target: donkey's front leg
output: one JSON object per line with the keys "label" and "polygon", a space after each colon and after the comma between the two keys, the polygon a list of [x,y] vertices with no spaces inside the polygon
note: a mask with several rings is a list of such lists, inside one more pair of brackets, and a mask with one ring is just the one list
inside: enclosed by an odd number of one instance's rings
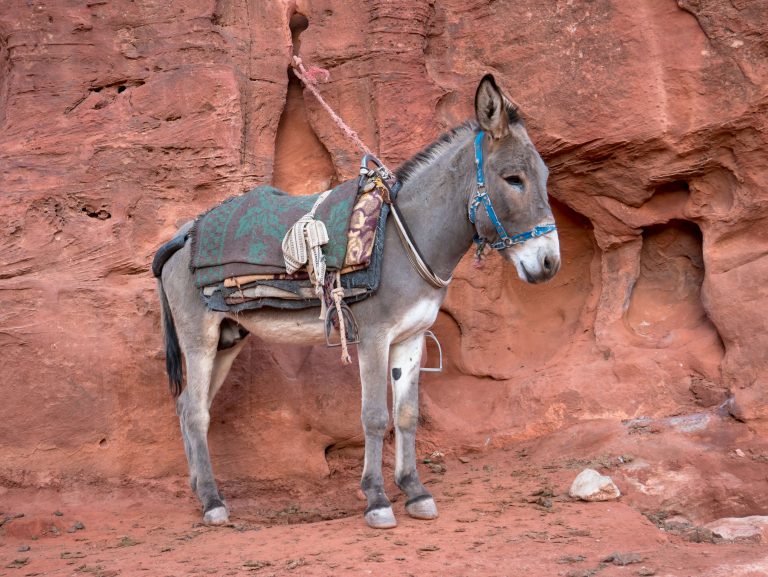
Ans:
{"label": "donkey's front leg", "polygon": [[405,494],[407,499],[405,506],[408,514],[412,517],[420,519],[435,519],[438,515],[436,505],[431,494],[420,481],[416,467],[415,440],[419,414],[418,389],[424,335],[420,333],[402,342],[393,345],[391,351],[391,363],[395,430],[396,436],[396,454],[395,479],[398,486]]}
{"label": "donkey's front leg", "polygon": [[362,391],[362,422],[365,435],[365,459],[361,487],[366,496],[368,504],[365,514],[365,520],[371,528],[394,528],[397,524],[389,499],[385,494],[382,471],[382,458],[383,438],[387,428],[388,420],[387,397],[387,367],[389,343],[384,339],[374,338],[362,339],[358,348]]}

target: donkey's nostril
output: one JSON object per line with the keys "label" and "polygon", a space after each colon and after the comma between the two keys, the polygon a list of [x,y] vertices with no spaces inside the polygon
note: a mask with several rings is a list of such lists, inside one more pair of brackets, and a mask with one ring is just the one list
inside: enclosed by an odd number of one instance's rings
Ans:
{"label": "donkey's nostril", "polygon": [[552,271],[553,265],[552,261],[549,256],[546,256],[543,261],[543,266],[544,270],[548,273]]}

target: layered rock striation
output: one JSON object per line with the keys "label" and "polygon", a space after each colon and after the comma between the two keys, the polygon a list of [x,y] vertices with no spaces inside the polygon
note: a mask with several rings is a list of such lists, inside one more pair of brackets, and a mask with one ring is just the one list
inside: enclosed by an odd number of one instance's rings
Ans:
{"label": "layered rock striation", "polygon": [[[0,7],[0,333],[2,397],[0,412],[0,473],[8,483],[49,483],[72,476],[155,477],[186,471],[174,408],[166,390],[157,300],[149,266],[153,253],[183,222],[229,196],[270,181],[297,195],[322,189],[355,174],[359,153],[288,70],[293,53],[331,73],[320,89],[327,101],[393,167],[471,114],[474,89],[481,74],[491,71],[522,108],[532,138],[551,168],[550,190],[561,236],[564,267],[554,281],[544,286],[524,286],[496,255],[476,270],[469,255],[461,265],[435,329],[448,353],[446,373],[423,377],[421,439],[442,446],[498,444],[547,432],[579,419],[661,416],[717,407],[760,429],[768,418],[766,289],[768,145],[768,7],[760,0],[665,0],[569,2],[462,0],[319,0],[42,3],[14,0]],[[327,473],[326,455],[362,442],[357,371],[339,366],[336,354],[321,349],[273,347],[255,341],[246,347],[213,409],[211,442],[216,470],[222,477],[320,476]]]}

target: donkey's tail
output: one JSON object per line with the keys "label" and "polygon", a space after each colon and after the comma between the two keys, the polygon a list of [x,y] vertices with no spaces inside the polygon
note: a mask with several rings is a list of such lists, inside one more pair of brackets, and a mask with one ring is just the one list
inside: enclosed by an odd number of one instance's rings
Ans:
{"label": "donkey's tail", "polygon": [[165,344],[166,367],[171,393],[175,399],[181,394],[183,386],[182,359],[180,346],[174,321],[162,280],[162,270],[167,260],[185,244],[187,235],[180,233],[158,250],[153,260],[152,267],[153,274],[157,279],[162,312],[162,322]]}

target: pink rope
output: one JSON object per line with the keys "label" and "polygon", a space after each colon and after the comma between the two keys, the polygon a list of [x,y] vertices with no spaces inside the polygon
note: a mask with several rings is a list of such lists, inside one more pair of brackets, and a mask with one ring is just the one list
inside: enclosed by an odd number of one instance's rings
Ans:
{"label": "pink rope", "polygon": [[330,78],[330,74],[328,70],[313,66],[307,70],[304,66],[300,57],[294,55],[292,65],[297,77],[303,82],[305,86],[315,97],[321,105],[347,137],[355,143],[364,153],[373,155],[373,152],[365,145],[356,132],[349,127],[333,110],[325,101],[320,94],[316,87],[319,82],[327,82]]}

